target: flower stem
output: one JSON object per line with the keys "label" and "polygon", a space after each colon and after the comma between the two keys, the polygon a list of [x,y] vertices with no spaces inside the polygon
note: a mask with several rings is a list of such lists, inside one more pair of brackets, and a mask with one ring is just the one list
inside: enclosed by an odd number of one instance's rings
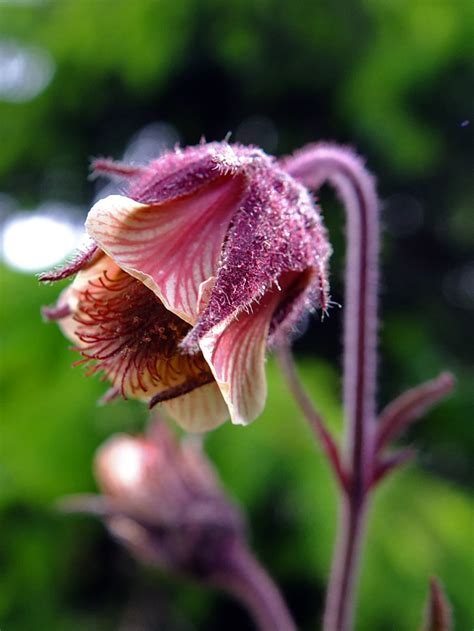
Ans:
{"label": "flower stem", "polygon": [[334,187],[342,201],[347,215],[347,246],[344,333],[344,406],[346,422],[345,455],[350,478],[348,496],[342,499],[339,516],[339,527],[324,615],[324,631],[346,631],[352,628],[355,586],[358,572],[361,545],[364,537],[365,516],[369,501],[369,492],[374,464],[375,416],[377,309],[378,259],[379,235],[378,202],[373,179],[358,156],[348,149],[332,144],[316,144],[305,149],[283,162],[283,167],[292,175],[316,190],[326,181]]}
{"label": "flower stem", "polygon": [[338,447],[326,426],[322,417],[314,407],[310,399],[304,389],[299,379],[293,359],[291,351],[288,347],[282,347],[277,349],[277,358],[283,374],[285,376],[288,386],[296,401],[312,427],[318,439],[337,480],[344,491],[347,492],[348,488],[348,477],[341,461]]}
{"label": "flower stem", "polygon": [[248,610],[254,620],[257,627],[261,631],[296,631],[296,626],[277,587],[267,573],[243,544],[236,542],[229,554],[227,561],[228,565],[228,570],[225,574],[221,572],[213,578],[212,583],[218,587],[227,591],[239,600]]}
{"label": "flower stem", "polygon": [[353,502],[350,497],[342,497],[339,509],[339,527],[327,595],[323,626],[323,630],[342,631],[351,628],[351,621],[353,617],[354,603],[354,593],[359,571],[359,559],[364,530],[367,502],[358,504]]}

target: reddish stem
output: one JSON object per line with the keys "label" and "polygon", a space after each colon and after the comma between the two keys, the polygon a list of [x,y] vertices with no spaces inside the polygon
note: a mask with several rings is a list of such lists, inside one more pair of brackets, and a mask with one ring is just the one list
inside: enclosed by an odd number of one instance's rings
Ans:
{"label": "reddish stem", "polygon": [[329,431],[326,427],[321,415],[317,412],[299,380],[296,369],[290,349],[282,347],[277,350],[277,356],[280,366],[289,386],[291,392],[313,429],[329,462],[337,480],[344,492],[348,492],[349,486],[349,481],[348,476],[341,461],[338,447]]}
{"label": "reddish stem", "polygon": [[407,448],[388,455],[382,458],[377,458],[373,471],[371,486],[374,487],[391,472],[407,463],[415,458],[416,454],[415,449]]}
{"label": "reddish stem", "polygon": [[344,405],[346,421],[346,455],[350,477],[349,497],[343,499],[340,509],[339,527],[328,592],[324,620],[324,631],[346,631],[352,627],[354,595],[366,512],[368,504],[374,458],[376,363],[377,298],[379,230],[378,202],[373,179],[358,156],[348,149],[329,144],[317,144],[304,149],[282,163],[283,167],[306,185],[316,189],[327,181],[334,187],[342,201],[347,214],[347,250],[344,329]]}
{"label": "reddish stem", "polygon": [[354,608],[354,596],[358,575],[361,550],[368,504],[367,501],[356,504],[350,496],[342,497],[339,514],[339,526],[333,558],[329,586],[327,591],[323,624],[324,631],[345,631],[352,628],[352,623]]}
{"label": "reddish stem", "polygon": [[452,617],[451,608],[443,589],[440,580],[434,575],[430,580],[430,591],[428,599],[426,614],[426,619],[420,631],[451,631],[452,627]]}
{"label": "reddish stem", "polygon": [[[214,567],[206,579],[210,585],[223,589],[238,599],[248,611],[260,631],[296,631],[296,626],[277,586],[241,540],[234,540],[223,556],[218,558],[212,557]],[[135,514],[127,504],[111,497],[89,494],[80,494],[62,498],[56,505],[63,512],[93,514],[106,520],[116,518],[112,529],[116,537],[121,533],[117,528],[119,518],[132,523],[146,533],[148,527],[142,527]],[[128,541],[135,553],[144,563],[154,563],[148,539],[134,537]]]}
{"label": "reddish stem", "polygon": [[248,610],[260,631],[296,631],[296,626],[276,586],[266,572],[244,545],[236,543],[231,551],[227,560],[229,567],[228,571],[216,573],[210,583],[229,592],[241,602]]}

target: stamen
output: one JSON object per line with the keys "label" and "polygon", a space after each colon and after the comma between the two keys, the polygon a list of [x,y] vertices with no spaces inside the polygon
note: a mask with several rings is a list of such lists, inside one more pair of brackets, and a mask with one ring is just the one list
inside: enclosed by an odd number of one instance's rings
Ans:
{"label": "stamen", "polygon": [[129,394],[145,393],[160,386],[167,392],[166,399],[182,394],[213,380],[212,374],[202,355],[184,355],[179,349],[179,344],[190,329],[190,325],[166,309],[156,295],[139,281],[121,270],[112,273],[104,271],[98,279],[91,281],[80,297],[78,310],[74,316],[77,326],[75,333],[81,343],[76,348],[84,357],[75,364],[88,364],[87,374],[91,375],[101,371],[111,380],[115,389],[125,397]]}

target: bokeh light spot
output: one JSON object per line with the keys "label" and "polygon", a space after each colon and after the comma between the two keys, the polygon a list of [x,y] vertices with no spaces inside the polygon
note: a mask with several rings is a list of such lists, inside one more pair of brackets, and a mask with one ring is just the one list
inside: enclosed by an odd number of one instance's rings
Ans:
{"label": "bokeh light spot", "polygon": [[54,266],[63,260],[79,246],[84,232],[66,218],[53,217],[40,213],[18,213],[6,220],[1,235],[1,254],[3,259],[9,266],[24,271],[32,272],[44,270]]}
{"label": "bokeh light spot", "polygon": [[37,47],[21,45],[14,40],[0,40],[0,100],[17,103],[25,102],[33,99],[45,90],[54,75],[55,65],[51,56],[44,50]]}

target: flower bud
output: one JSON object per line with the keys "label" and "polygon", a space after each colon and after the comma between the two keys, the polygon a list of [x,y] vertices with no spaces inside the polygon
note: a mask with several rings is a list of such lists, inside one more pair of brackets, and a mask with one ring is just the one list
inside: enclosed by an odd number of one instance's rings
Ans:
{"label": "flower bud", "polygon": [[226,498],[213,470],[198,445],[187,439],[178,444],[169,430],[163,423],[153,425],[152,436],[135,437],[124,435],[113,436],[98,450],[95,460],[95,474],[102,496],[92,499],[71,498],[70,504],[73,508],[102,514],[109,531],[141,561],[200,579],[210,578],[221,565],[225,565],[230,549],[242,539],[243,525],[239,510]]}
{"label": "flower bud", "polygon": [[276,586],[252,554],[246,543],[242,517],[239,511],[225,495],[214,471],[197,444],[188,440],[178,443],[164,423],[155,422],[148,436],[133,437],[124,435],[113,436],[98,450],[95,460],[95,473],[98,485],[103,494],[99,496],[73,496],[62,500],[61,507],[69,511],[92,513],[102,517],[112,535],[118,540],[140,561],[228,592],[246,606],[259,628],[294,631],[295,627],[284,602]]}

